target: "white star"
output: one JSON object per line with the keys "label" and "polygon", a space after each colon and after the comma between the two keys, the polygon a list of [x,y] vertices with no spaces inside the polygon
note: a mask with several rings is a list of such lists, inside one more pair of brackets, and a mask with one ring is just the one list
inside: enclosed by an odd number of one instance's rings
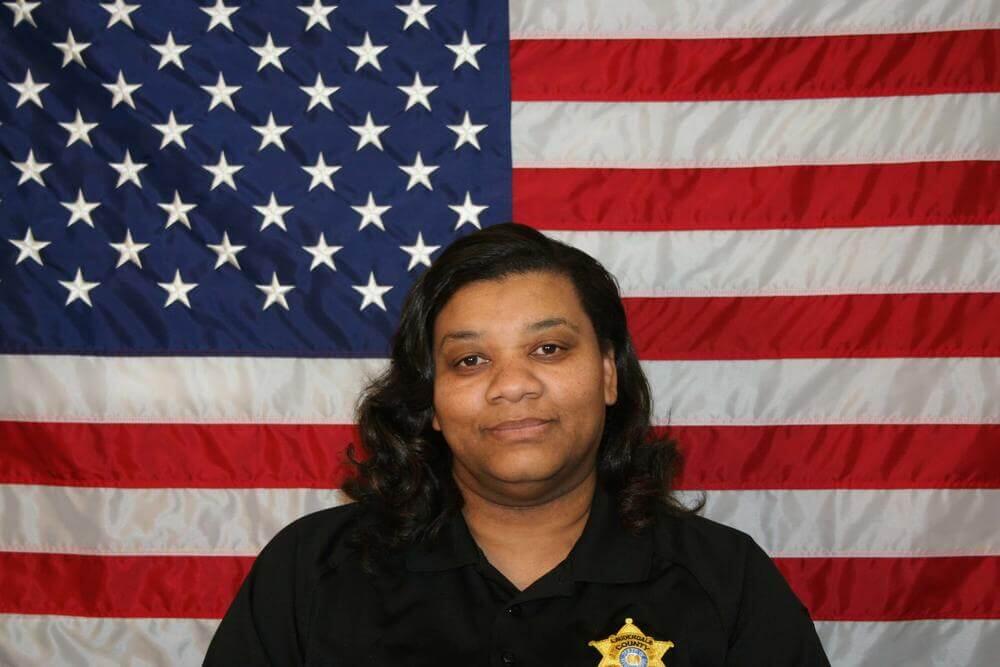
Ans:
{"label": "white star", "polygon": [[294,208],[290,205],[286,206],[280,205],[277,201],[272,191],[269,201],[266,205],[255,205],[254,208],[264,216],[260,229],[262,231],[272,224],[279,226],[283,230],[287,230],[283,216]]}
{"label": "white star", "polygon": [[200,7],[200,9],[212,18],[206,32],[211,31],[216,25],[221,25],[233,32],[233,27],[230,18],[241,7],[228,7],[223,4],[223,0],[216,0],[216,4],[211,7]]}
{"label": "white star", "polygon": [[36,162],[33,154],[33,150],[29,148],[29,154],[24,162],[11,162],[22,173],[17,185],[21,185],[30,180],[32,180],[43,186],[45,185],[42,175],[42,173],[51,166],[51,163],[44,163]]}
{"label": "white star", "polygon": [[101,84],[112,93],[113,97],[110,108],[114,108],[123,101],[132,108],[135,109],[135,105],[131,95],[144,84],[128,84],[123,75],[123,71],[119,70],[118,77],[114,84]]}
{"label": "white star", "polygon": [[183,282],[179,270],[176,270],[173,281],[169,283],[158,283],[158,285],[166,291],[168,296],[163,308],[165,308],[178,301],[190,309],[191,305],[188,299],[188,293],[197,287],[198,283],[187,283]]}
{"label": "white star", "polygon": [[116,265],[116,269],[128,262],[133,262],[137,267],[142,267],[141,260],[138,253],[147,248],[151,244],[145,243],[135,243],[132,238],[130,230],[127,229],[126,236],[124,240],[120,243],[108,243],[112,248],[119,252],[119,257]]}
{"label": "white star", "polygon": [[184,69],[180,55],[190,48],[190,45],[176,44],[173,39],[171,30],[168,34],[166,41],[162,44],[150,44],[151,47],[161,55],[158,67],[158,71],[168,64],[172,63],[182,70]]}
{"label": "white star", "polygon": [[245,249],[246,245],[232,245],[228,237],[228,232],[225,232],[222,240],[220,244],[208,244],[208,247],[217,253],[217,260],[214,268],[217,269],[227,263],[232,265],[241,270],[236,254]]}
{"label": "white star", "polygon": [[462,204],[458,205],[449,205],[449,208],[456,212],[459,216],[455,226],[455,230],[459,229],[463,224],[471,224],[477,228],[481,228],[479,219],[479,215],[490,207],[483,205],[477,205],[472,202],[470,193],[467,191],[465,198]]}
{"label": "white star", "polygon": [[169,203],[159,203],[158,206],[167,212],[169,216],[164,228],[169,229],[174,223],[179,222],[190,229],[191,224],[187,214],[198,206],[194,204],[186,204],[180,199],[179,192],[175,190],[175,195],[173,201]]}
{"label": "white star", "polygon": [[485,47],[485,43],[479,44],[470,44],[467,32],[463,31],[462,39],[460,43],[456,44],[445,44],[447,48],[456,54],[455,62],[453,66],[453,70],[458,69],[462,64],[467,63],[478,70],[479,66],[476,56],[477,52]]}
{"label": "white star", "polygon": [[417,152],[416,158],[414,164],[410,166],[400,165],[400,169],[409,175],[409,179],[406,190],[409,190],[419,183],[431,191],[433,189],[429,178],[430,174],[437,170],[439,166],[431,165],[424,165],[422,161],[421,153]]}
{"label": "white star", "polygon": [[233,175],[242,169],[243,165],[228,165],[224,151],[222,151],[218,162],[215,166],[209,165],[203,165],[203,168],[210,172],[213,176],[213,181],[210,190],[213,190],[221,184],[226,184],[234,190],[238,189],[233,179]]}
{"label": "white star", "polygon": [[282,150],[286,150],[282,139],[282,134],[288,131],[293,126],[289,125],[277,125],[274,120],[273,113],[269,113],[268,119],[266,125],[256,126],[252,126],[252,129],[261,135],[261,142],[258,150],[261,150],[270,144],[274,144]]}
{"label": "white star", "polygon": [[363,300],[359,310],[363,310],[368,306],[373,304],[385,311],[386,307],[383,300],[383,295],[392,289],[392,286],[382,286],[378,285],[372,272],[371,271],[367,285],[353,285],[353,289],[362,294]]}
{"label": "white star", "polygon": [[308,31],[315,25],[320,25],[329,31],[331,30],[328,18],[328,15],[336,9],[336,6],[325,6],[321,4],[320,0],[313,0],[313,5],[298,6],[298,9],[304,13],[309,17],[305,30]]}
{"label": "white star", "polygon": [[398,86],[398,89],[405,93],[408,97],[405,110],[408,110],[416,104],[420,104],[430,111],[431,107],[428,95],[439,87],[437,85],[431,86],[427,86],[422,83],[419,72],[414,75],[414,83],[410,86]]}
{"label": "white star", "polygon": [[82,193],[82,189],[78,189],[78,198],[73,202],[60,202],[62,206],[71,212],[71,216],[66,227],[72,226],[76,221],[82,221],[94,228],[94,223],[91,217],[91,213],[101,205],[98,203],[87,202]]}
{"label": "white star", "polygon": [[260,58],[257,71],[261,71],[266,66],[270,64],[283,72],[283,67],[280,58],[282,54],[289,50],[289,47],[277,47],[273,42],[271,34],[268,32],[265,44],[261,46],[251,48]]}
{"label": "white star", "polygon": [[228,86],[225,81],[222,73],[220,71],[217,83],[213,86],[202,85],[201,87],[213,97],[210,103],[209,112],[221,103],[229,107],[230,109],[235,110],[232,95],[240,90],[243,86]]}
{"label": "white star", "polygon": [[342,168],[338,165],[326,165],[323,154],[320,153],[315,165],[311,167],[307,166],[302,167],[312,178],[309,188],[310,191],[321,184],[327,187],[331,190],[335,189],[330,177]]}
{"label": "white star", "polygon": [[425,245],[422,237],[422,233],[418,232],[418,236],[415,245],[411,246],[400,246],[400,249],[404,251],[410,255],[410,260],[407,269],[409,271],[419,264],[427,266],[431,266],[431,254],[442,246],[431,246]]}
{"label": "white star", "polygon": [[470,118],[469,114],[466,110],[462,123],[458,125],[448,125],[447,128],[456,133],[457,136],[454,150],[456,150],[461,146],[466,143],[472,144],[478,151],[480,147],[477,137],[478,133],[485,129],[487,125],[480,125],[472,124]]}
{"label": "white star", "polygon": [[396,5],[396,8],[406,14],[406,18],[403,29],[405,30],[415,23],[421,24],[424,28],[429,29],[429,25],[426,16],[437,5],[423,5],[417,0],[412,0],[409,5]]}
{"label": "white star", "polygon": [[110,15],[108,23],[106,27],[110,28],[120,21],[134,30],[130,15],[134,11],[139,8],[138,4],[133,5],[127,4],[122,0],[116,0],[112,3],[101,3],[101,7],[108,11]]}
{"label": "white star", "polygon": [[288,311],[289,307],[284,295],[294,289],[294,285],[281,285],[278,280],[275,272],[272,273],[272,282],[268,285],[257,285],[258,289],[265,293],[266,297],[262,310],[267,310],[272,304],[277,303]]}
{"label": "white star", "polygon": [[340,246],[328,246],[325,240],[325,235],[321,233],[316,245],[310,246],[302,246],[304,250],[310,253],[313,257],[310,268],[310,272],[321,265],[326,265],[332,270],[337,271],[331,256],[343,248]]}
{"label": "white star", "polygon": [[139,177],[139,173],[148,165],[145,163],[133,163],[130,152],[127,148],[126,154],[122,162],[118,163],[110,163],[110,166],[119,173],[119,177],[116,188],[121,187],[125,182],[130,181],[141,189],[142,186]]}
{"label": "white star", "polygon": [[76,42],[71,29],[70,28],[65,42],[53,44],[63,53],[63,60],[62,67],[66,67],[71,62],[76,62],[85,68],[86,66],[82,58],[82,52],[91,45],[88,43]]}
{"label": "white star", "polygon": [[337,86],[326,87],[321,75],[317,74],[316,81],[314,86],[300,86],[301,90],[310,96],[309,104],[306,111],[311,110],[316,104],[320,104],[330,110],[332,110],[332,108],[329,96],[341,89]]}
{"label": "white star", "polygon": [[381,216],[393,207],[389,205],[380,206],[376,204],[372,193],[369,192],[366,204],[362,206],[352,206],[352,209],[359,213],[362,217],[359,227],[359,231],[371,224],[384,231],[385,229]]}
{"label": "white star", "polygon": [[24,260],[30,258],[40,265],[44,265],[39,252],[52,242],[44,241],[39,241],[34,238],[30,227],[28,227],[27,232],[23,240],[8,239],[9,241],[19,249],[19,254],[15,261],[15,265],[19,264]]}
{"label": "white star", "polygon": [[78,299],[82,301],[87,305],[93,307],[88,292],[100,284],[97,282],[89,282],[84,280],[80,269],[78,267],[74,280],[70,281],[58,281],[61,285],[69,291],[65,305],[67,305]]}
{"label": "white star", "polygon": [[384,150],[380,138],[380,134],[387,130],[389,126],[381,126],[374,124],[371,113],[369,112],[363,125],[349,127],[359,135],[359,139],[356,149],[357,152],[366,145],[371,144],[375,146],[380,150]]}
{"label": "white star", "polygon": [[74,121],[67,123],[59,123],[61,127],[67,130],[70,134],[66,146],[69,147],[78,140],[92,146],[92,144],[88,133],[98,126],[98,123],[86,123],[82,117],[80,111],[77,109]]}
{"label": "white star", "polygon": [[19,93],[19,97],[15,107],[18,108],[29,101],[37,105],[40,109],[45,109],[38,94],[50,85],[46,83],[35,83],[31,74],[30,69],[27,69],[25,78],[23,82],[19,84],[13,83],[8,84]]}
{"label": "white star", "polygon": [[160,147],[161,150],[171,143],[176,143],[186,150],[186,146],[182,134],[191,128],[192,124],[177,124],[174,113],[171,109],[169,114],[167,123],[163,124],[153,124],[153,127],[163,135]]}
{"label": "white star", "polygon": [[362,43],[357,46],[349,46],[347,47],[359,57],[356,63],[355,71],[359,70],[366,64],[370,64],[377,70],[381,71],[381,67],[378,60],[378,55],[388,47],[384,45],[373,45],[368,32],[366,32]]}
{"label": "white star", "polygon": [[37,27],[32,15],[32,12],[42,3],[38,2],[29,2],[25,0],[15,0],[12,2],[5,2],[4,5],[8,7],[13,13],[13,26],[16,27],[22,20],[26,20],[33,26]]}

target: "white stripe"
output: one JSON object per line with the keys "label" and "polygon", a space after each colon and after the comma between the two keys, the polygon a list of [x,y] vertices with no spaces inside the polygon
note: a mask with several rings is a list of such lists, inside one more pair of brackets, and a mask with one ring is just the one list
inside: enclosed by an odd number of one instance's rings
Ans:
{"label": "white stripe", "polygon": [[281,528],[300,516],[346,502],[346,496],[338,490],[304,489],[126,489],[63,487],[28,485],[0,485],[0,550],[26,552],[134,555],[255,555]]}
{"label": "white stripe", "polygon": [[730,425],[912,423],[1000,423],[1000,358],[885,358],[672,361],[644,362],[644,367],[653,390],[655,422],[666,425]]}
{"label": "white stripe", "polygon": [[1000,620],[929,620],[897,622],[817,622],[817,630],[832,665],[847,667],[897,667],[908,666],[931,667],[994,667],[1000,654]]}
{"label": "white stripe", "polygon": [[[53,667],[87,665],[91,667],[119,667],[125,655],[135,664],[183,666],[199,666],[219,621],[194,619],[94,618],[64,616],[33,616],[0,614],[0,664],[24,667]],[[922,667],[988,667],[1000,653],[1000,620],[941,620],[937,621],[874,622],[816,622],[817,630],[832,664],[841,667],[881,667],[918,664]]]}
{"label": "white stripe", "polygon": [[0,355],[0,419],[14,420],[130,422],[220,422],[353,423],[353,406],[364,384],[384,366],[385,360],[240,357],[104,357]]}
{"label": "white stripe", "polygon": [[991,225],[917,226],[736,231],[729,230],[640,232],[551,231],[546,234],[583,250],[600,261],[618,279],[624,296],[669,297],[809,295],[870,293],[985,292],[1000,291],[1000,226]]}
{"label": "white stripe", "polygon": [[[202,489],[119,489],[14,485],[0,485],[0,551],[135,555],[255,555],[282,526],[309,512],[346,501],[341,493],[320,490]],[[1000,509],[1000,490],[876,490],[710,491],[705,515],[751,534],[771,554],[777,556],[844,556],[979,555],[1000,553],[1000,536],[995,529],[995,518]]]}
{"label": "white stripe", "polygon": [[917,32],[995,27],[1000,26],[1000,5],[994,0],[853,0],[847,2],[830,2],[826,0],[669,0],[510,0],[510,30],[512,39],[568,37],[621,39],[626,38],[694,38],[788,36]]}
{"label": "white stripe", "polygon": [[512,158],[514,167],[599,167],[616,168],[737,167],[812,164],[879,163],[1000,159],[1000,93],[974,94],[746,101],[668,102],[512,102]]}
{"label": "white stripe", "polygon": [[706,497],[705,516],[748,533],[773,557],[982,556],[1000,554],[1000,531],[995,530],[1000,509],[1000,489],[961,489],[839,490],[788,490],[710,491]]}
{"label": "white stripe", "polygon": [[[0,378],[18,378],[0,387],[0,416],[12,421],[45,421],[191,423],[351,423],[354,400],[366,376],[386,362],[378,361],[184,357],[171,358],[38,356],[0,355]],[[1000,369],[1000,358],[958,358],[799,359],[711,361],[647,361],[643,363],[653,391],[656,423],[679,425],[740,425],[854,423],[1000,423]],[[128,378],[121,383],[106,381],[103,390],[94,393],[92,377]],[[294,388],[273,379],[295,376]],[[239,391],[232,385],[239,378]]]}
{"label": "white stripe", "polygon": [[0,614],[0,665],[24,667],[120,667],[124,665],[150,665],[183,667],[200,665],[219,621],[198,619],[98,618],[65,616]]}

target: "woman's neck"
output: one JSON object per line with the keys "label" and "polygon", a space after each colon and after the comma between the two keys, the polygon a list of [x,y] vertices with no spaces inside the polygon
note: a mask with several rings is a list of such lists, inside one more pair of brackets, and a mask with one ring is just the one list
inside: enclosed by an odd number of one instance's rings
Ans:
{"label": "woman's neck", "polygon": [[574,487],[559,496],[534,504],[507,505],[459,484],[464,500],[463,514],[471,534],[492,565],[502,573],[518,588],[522,590],[564,560],[582,533],[588,519],[596,485],[596,471]]}

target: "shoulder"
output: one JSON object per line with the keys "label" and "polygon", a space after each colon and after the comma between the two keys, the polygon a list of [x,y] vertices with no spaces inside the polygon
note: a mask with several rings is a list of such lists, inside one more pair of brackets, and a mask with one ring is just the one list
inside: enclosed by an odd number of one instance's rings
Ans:
{"label": "shoulder", "polygon": [[735,628],[748,578],[758,576],[760,569],[777,571],[772,561],[749,535],[739,530],[698,515],[677,515],[664,511],[658,517],[653,529],[656,562],[659,567],[677,566],[687,570],[712,601],[725,628],[731,633]]}
{"label": "shoulder", "polygon": [[307,578],[319,576],[324,570],[335,567],[350,553],[349,538],[363,517],[361,507],[354,502],[317,511],[300,517],[280,530],[258,555],[254,568],[265,569],[272,565],[278,565],[283,569],[294,563],[294,570]]}

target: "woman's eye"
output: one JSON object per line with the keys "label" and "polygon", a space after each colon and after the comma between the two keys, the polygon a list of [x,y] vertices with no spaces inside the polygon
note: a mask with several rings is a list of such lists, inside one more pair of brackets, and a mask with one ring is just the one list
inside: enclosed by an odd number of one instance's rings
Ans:
{"label": "woman's eye", "polygon": [[483,358],[478,355],[469,355],[458,360],[455,366],[466,367],[474,367],[480,364],[477,362]]}
{"label": "woman's eye", "polygon": [[550,356],[555,354],[562,350],[562,346],[555,344],[551,343],[549,344],[544,344],[535,349],[539,351],[545,356]]}

